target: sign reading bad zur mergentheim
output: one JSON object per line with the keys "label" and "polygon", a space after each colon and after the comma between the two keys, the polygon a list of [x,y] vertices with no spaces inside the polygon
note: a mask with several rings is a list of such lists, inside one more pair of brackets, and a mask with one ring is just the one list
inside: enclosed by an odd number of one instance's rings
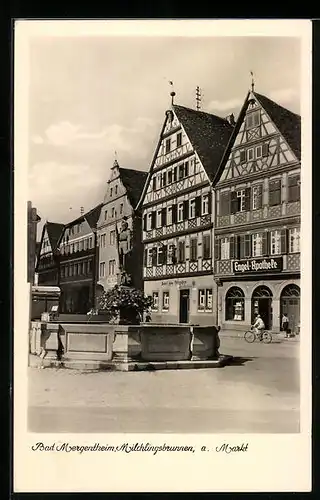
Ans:
{"label": "sign reading bad zur mergentheim", "polygon": [[263,258],[257,259],[237,260],[233,262],[233,272],[236,274],[241,274],[259,272],[278,272],[282,271],[283,267],[283,261],[281,256],[276,258]]}

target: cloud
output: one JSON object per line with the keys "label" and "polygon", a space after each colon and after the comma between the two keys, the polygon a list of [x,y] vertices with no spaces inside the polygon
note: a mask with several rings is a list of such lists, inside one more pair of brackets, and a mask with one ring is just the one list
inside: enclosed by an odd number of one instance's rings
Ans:
{"label": "cloud", "polygon": [[285,89],[280,89],[274,90],[270,92],[270,98],[275,101],[279,103],[287,103],[292,101],[296,99],[298,95],[297,91],[295,89],[291,88],[283,88]]}
{"label": "cloud", "polygon": [[242,106],[243,102],[244,101],[238,98],[233,98],[235,99],[232,99],[221,101],[216,100],[210,101],[207,107],[209,111],[216,112],[221,112],[225,113],[229,111],[233,110]]}
{"label": "cloud", "polygon": [[39,135],[34,135],[33,137],[32,135],[31,141],[35,144],[43,144],[44,142],[43,138]]}

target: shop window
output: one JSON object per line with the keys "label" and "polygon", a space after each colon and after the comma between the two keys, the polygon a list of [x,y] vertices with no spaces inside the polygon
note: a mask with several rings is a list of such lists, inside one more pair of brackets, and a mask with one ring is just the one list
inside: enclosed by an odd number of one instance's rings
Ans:
{"label": "shop window", "polygon": [[229,320],[240,321],[244,321],[245,307],[244,292],[238,287],[231,287],[228,291],[226,295],[225,304],[225,319],[231,321]]}
{"label": "shop window", "polygon": [[169,291],[164,291],[162,297],[162,310],[167,311],[169,310],[169,300],[170,294],[169,296]]}
{"label": "shop window", "polygon": [[153,292],[152,295],[152,310],[154,311],[158,311],[159,305],[159,293],[157,292]]}
{"label": "shop window", "polygon": [[201,311],[212,311],[212,289],[199,289],[198,292],[198,310]]}

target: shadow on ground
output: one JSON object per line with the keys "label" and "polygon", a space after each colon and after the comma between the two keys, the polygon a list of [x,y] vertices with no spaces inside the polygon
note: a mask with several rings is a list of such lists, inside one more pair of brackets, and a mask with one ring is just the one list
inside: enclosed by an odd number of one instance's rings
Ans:
{"label": "shadow on ground", "polygon": [[247,357],[235,356],[227,363],[229,364],[225,366],[244,366],[245,364],[246,363],[255,359],[255,357]]}

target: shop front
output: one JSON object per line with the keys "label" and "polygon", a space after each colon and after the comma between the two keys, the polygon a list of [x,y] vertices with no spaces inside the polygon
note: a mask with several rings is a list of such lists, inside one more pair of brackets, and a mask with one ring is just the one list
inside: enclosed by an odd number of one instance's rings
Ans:
{"label": "shop front", "polygon": [[151,312],[151,319],[153,323],[166,324],[181,324],[217,325],[216,309],[217,311],[217,287],[211,274],[206,276],[190,277],[175,279],[153,280],[144,282],[144,293],[153,298],[153,304]]}
{"label": "shop front", "polygon": [[300,323],[300,281],[299,276],[283,272],[282,257],[276,258],[250,259],[239,261],[233,261],[233,274],[219,279],[218,296],[218,318],[219,324],[223,330],[246,330],[251,326],[256,315],[260,314],[265,324],[266,328],[275,331],[281,331],[281,318],[285,312],[289,318],[289,327],[294,334],[299,333]]}

